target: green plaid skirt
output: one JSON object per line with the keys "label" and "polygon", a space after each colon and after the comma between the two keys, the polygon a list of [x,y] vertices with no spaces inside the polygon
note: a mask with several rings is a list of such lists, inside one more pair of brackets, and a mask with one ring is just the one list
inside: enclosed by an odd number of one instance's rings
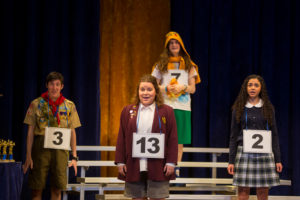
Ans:
{"label": "green plaid skirt", "polygon": [[273,153],[269,154],[265,153],[264,154],[252,153],[243,153],[243,147],[238,145],[237,153],[235,161],[235,172],[233,178],[233,185],[245,187],[268,187],[275,186],[280,184],[279,176],[276,170]]}

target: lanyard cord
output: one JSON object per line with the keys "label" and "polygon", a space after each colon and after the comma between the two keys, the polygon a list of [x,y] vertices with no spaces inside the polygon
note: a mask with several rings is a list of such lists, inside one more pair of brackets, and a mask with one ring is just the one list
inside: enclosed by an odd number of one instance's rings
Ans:
{"label": "lanyard cord", "polygon": [[[48,127],[50,127],[50,123],[49,118],[50,120],[49,109],[49,98],[47,103],[48,107]],[[56,111],[54,115],[55,118],[59,110],[59,106],[58,104]],[[64,105],[67,113],[67,108],[64,100]],[[66,116],[67,124],[67,128],[68,126],[68,116]],[[68,115],[68,114],[69,113],[65,114]]]}
{"label": "lanyard cord", "polygon": [[[162,134],[161,126],[161,122],[160,117],[158,111],[158,107],[156,104],[157,117],[158,115],[159,124],[160,134]],[[137,128],[137,134],[138,132],[139,119],[140,115],[140,107],[142,106],[140,106],[138,111],[137,122],[136,124]]]}

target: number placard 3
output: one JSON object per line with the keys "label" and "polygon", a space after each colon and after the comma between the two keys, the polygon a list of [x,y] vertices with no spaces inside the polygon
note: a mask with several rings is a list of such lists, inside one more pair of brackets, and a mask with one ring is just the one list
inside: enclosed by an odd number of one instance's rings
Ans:
{"label": "number placard 3", "polygon": [[160,159],[164,158],[164,152],[165,136],[164,134],[156,133],[142,133],[144,134],[138,133],[133,133],[132,157],[143,158],[156,158]]}
{"label": "number placard 3", "polygon": [[272,153],[272,136],[271,131],[263,130],[245,130],[244,128],[243,133],[243,151],[246,153]]}
{"label": "number placard 3", "polygon": [[57,149],[66,150],[70,150],[70,149],[71,129],[66,128],[50,127],[46,127],[45,130],[44,144],[44,148]]}

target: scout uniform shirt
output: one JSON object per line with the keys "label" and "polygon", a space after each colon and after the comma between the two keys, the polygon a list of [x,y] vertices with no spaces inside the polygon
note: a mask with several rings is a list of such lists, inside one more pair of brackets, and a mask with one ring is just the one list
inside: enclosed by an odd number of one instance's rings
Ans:
{"label": "scout uniform shirt", "polygon": [[34,135],[44,135],[45,133],[45,127],[50,126],[48,127],[52,127],[69,128],[74,129],[81,126],[81,125],[77,111],[75,105],[72,101],[65,99],[63,103],[59,105],[58,112],[59,117],[60,121],[60,124],[58,125],[56,117],[54,117],[51,108],[51,106],[48,107],[48,102],[46,101],[41,97],[38,98],[32,101],[27,111],[24,121],[25,124],[31,125],[35,126],[34,133]]}

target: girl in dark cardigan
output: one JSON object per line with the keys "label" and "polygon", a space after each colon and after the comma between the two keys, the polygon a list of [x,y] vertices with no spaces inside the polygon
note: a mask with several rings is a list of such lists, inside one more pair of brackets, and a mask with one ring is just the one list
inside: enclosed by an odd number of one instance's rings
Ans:
{"label": "girl in dark cardigan", "polygon": [[[279,185],[279,177],[278,172],[282,172],[282,166],[280,156],[280,152],[276,122],[274,109],[269,99],[265,83],[262,77],[257,75],[250,75],[245,79],[238,96],[233,106],[230,141],[229,164],[227,169],[229,174],[233,175],[233,185],[238,186],[238,199],[240,200],[249,199],[250,188],[255,186],[258,200],[264,200],[268,198],[268,193],[269,187]],[[271,138],[272,153],[246,153],[243,148],[247,141],[243,141],[243,131],[248,130],[271,130]]]}

